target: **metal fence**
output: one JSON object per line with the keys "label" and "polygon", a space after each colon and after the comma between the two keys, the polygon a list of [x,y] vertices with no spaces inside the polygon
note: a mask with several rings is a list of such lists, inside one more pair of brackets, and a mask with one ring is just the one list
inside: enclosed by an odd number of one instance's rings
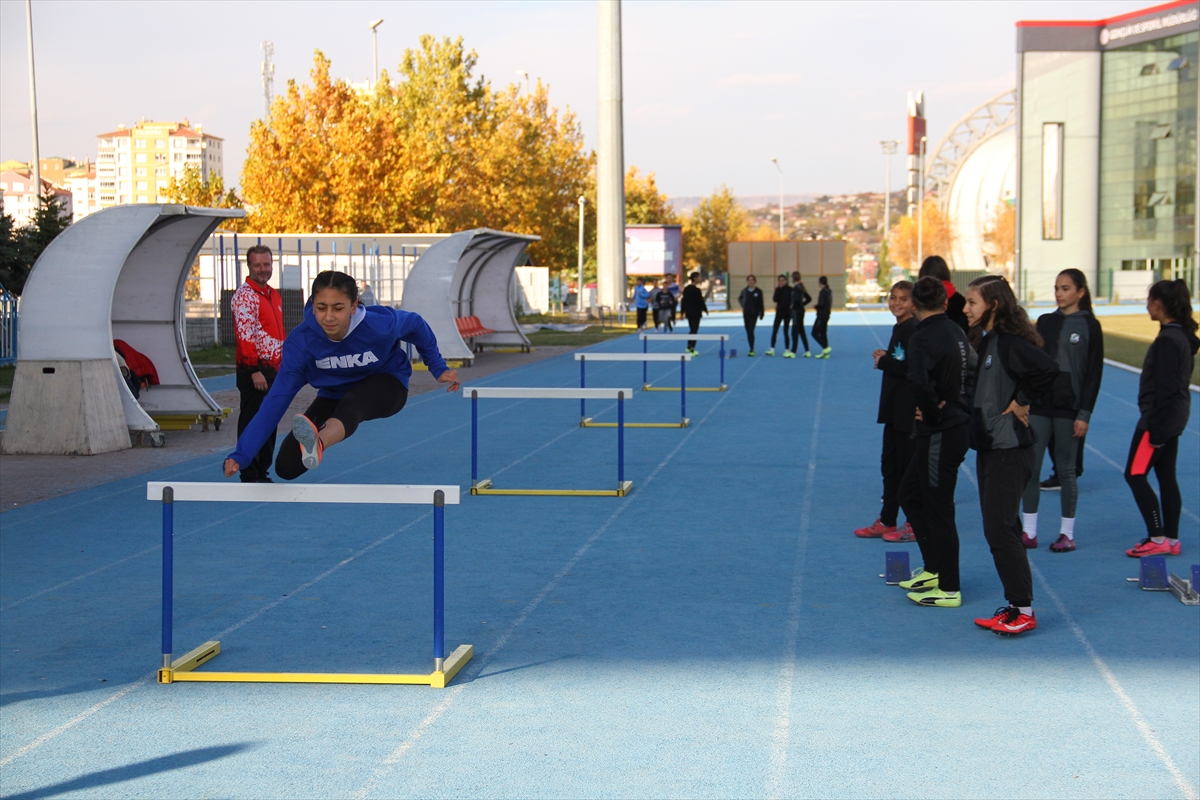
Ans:
{"label": "metal fence", "polygon": [[0,365],[7,365],[15,363],[17,354],[18,318],[18,307],[19,299],[0,286]]}

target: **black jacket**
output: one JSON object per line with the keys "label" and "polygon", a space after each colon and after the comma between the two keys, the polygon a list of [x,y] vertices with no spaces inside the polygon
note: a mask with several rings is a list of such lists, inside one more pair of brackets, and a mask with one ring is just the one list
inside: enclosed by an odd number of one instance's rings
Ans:
{"label": "black jacket", "polygon": [[1038,317],[1037,329],[1044,341],[1043,350],[1058,363],[1059,372],[1051,389],[1034,401],[1031,413],[1043,416],[1062,417],[1089,422],[1098,394],[1103,372],[1104,347],[1102,330],[1096,318],[1089,311],[1080,311],[1068,316],[1058,310]]}
{"label": "black jacket", "polygon": [[742,307],[745,314],[756,316],[761,319],[764,314],[764,301],[762,291],[757,286],[752,289],[748,287],[743,288],[739,296],[739,303]]}
{"label": "black jacket", "polygon": [[[916,407],[921,409],[923,421],[913,421],[913,437],[923,437],[967,423],[969,416],[969,401],[967,395],[967,377],[973,365],[974,353],[963,330],[944,314],[935,314],[919,322],[909,341],[908,360],[908,378],[911,383]],[[939,408],[939,403],[944,401],[945,405]]]}
{"label": "black jacket", "polygon": [[877,422],[881,424],[890,424],[900,432],[910,433],[914,419],[915,402],[912,385],[908,379],[908,355],[910,340],[918,325],[917,320],[913,317],[903,322],[894,325],[886,354],[880,358],[877,367],[883,373]]}
{"label": "black jacket", "polygon": [[683,289],[680,305],[680,309],[685,316],[692,317],[698,317],[702,314],[708,311],[702,292],[697,286],[690,284]]}
{"label": "black jacket", "polygon": [[985,333],[977,354],[977,364],[971,390],[971,422],[969,431],[972,448],[978,451],[1009,449],[1032,446],[1035,438],[1032,429],[1013,414],[1003,413],[1014,399],[1021,405],[1031,405],[1032,399],[1049,391],[1058,374],[1058,364],[1041,349],[1017,335],[993,332]]}
{"label": "black jacket", "polygon": [[943,282],[947,290],[948,297],[945,315],[957,324],[965,332],[969,332],[969,323],[965,314],[965,295],[956,291],[951,283],[944,281]]}
{"label": "black jacket", "polygon": [[787,315],[791,313],[792,293],[791,288],[785,285],[781,287],[777,286],[774,291],[773,300],[777,314]]}
{"label": "black jacket", "polygon": [[1177,322],[1162,326],[1159,334],[1150,346],[1145,357],[1139,384],[1138,405],[1141,412],[1138,428],[1149,432],[1151,445],[1161,445],[1183,432],[1189,419],[1191,403],[1188,387],[1196,353],[1200,343],[1195,334]]}
{"label": "black jacket", "polygon": [[812,298],[806,290],[801,282],[792,286],[792,308],[793,312],[804,310],[808,303],[812,302]]}
{"label": "black jacket", "polygon": [[823,316],[827,317],[831,314],[832,300],[832,293],[828,286],[823,286],[819,292],[815,310],[818,317]]}

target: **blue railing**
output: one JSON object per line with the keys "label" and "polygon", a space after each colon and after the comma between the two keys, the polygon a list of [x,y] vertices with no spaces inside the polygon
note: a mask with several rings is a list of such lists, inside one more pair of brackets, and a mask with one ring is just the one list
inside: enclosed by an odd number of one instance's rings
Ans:
{"label": "blue railing", "polygon": [[18,313],[18,298],[0,286],[0,365],[7,365],[15,363],[17,355]]}

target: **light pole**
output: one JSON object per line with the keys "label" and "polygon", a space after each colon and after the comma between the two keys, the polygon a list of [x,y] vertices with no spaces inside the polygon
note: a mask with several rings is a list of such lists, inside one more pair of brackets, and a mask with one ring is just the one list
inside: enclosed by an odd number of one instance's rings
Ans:
{"label": "light pole", "polygon": [[924,178],[925,156],[927,137],[923,136],[920,138],[919,155],[919,174],[917,195],[918,199],[918,228],[917,259],[918,271],[923,261],[923,208],[925,196]]}
{"label": "light pole", "polygon": [[27,22],[27,33],[29,76],[33,153],[32,166],[33,182],[35,189],[35,196],[39,205],[41,200],[42,190],[40,179],[40,158],[37,113],[34,49],[32,19],[31,0],[26,0]]}
{"label": "light pole", "polygon": [[373,35],[373,85],[378,82],[379,76],[378,61],[377,38],[377,28],[384,22],[383,18],[372,21],[369,25]]}
{"label": "light pole", "polygon": [[[885,210],[883,228],[883,240],[886,245],[888,238],[890,223],[890,192],[891,156],[897,152],[898,141],[892,140],[885,140],[880,142],[882,150],[886,157],[885,192]],[[882,271],[886,268],[890,269],[886,263],[881,258],[879,266],[880,274],[877,279],[882,276]]]}
{"label": "light pole", "polygon": [[514,72],[519,75],[524,79],[526,95],[530,94],[529,93],[529,73],[525,70],[518,69]]}
{"label": "light pole", "polygon": [[783,172],[777,158],[772,158],[772,162],[776,167],[779,172],[779,236],[780,240],[784,240],[784,222],[783,197]]}
{"label": "light pole", "polygon": [[577,299],[575,311],[579,313],[582,309],[584,286],[584,258],[585,208],[586,200],[584,196],[578,197],[579,215],[579,233],[577,267],[578,271],[577,278]]}

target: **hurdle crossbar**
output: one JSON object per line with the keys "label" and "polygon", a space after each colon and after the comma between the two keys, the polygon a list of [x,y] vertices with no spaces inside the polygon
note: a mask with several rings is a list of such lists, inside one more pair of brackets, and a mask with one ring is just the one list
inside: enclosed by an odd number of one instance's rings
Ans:
{"label": "hurdle crossbar", "polygon": [[[631,388],[584,388],[498,387],[463,387],[462,394],[471,399],[471,495],[571,496],[625,496],[632,488],[632,481],[624,480],[624,403],[634,395]],[[577,399],[581,401],[588,400],[617,400],[618,421],[615,426],[617,431],[617,484],[615,489],[499,489],[494,487],[491,479],[478,480],[478,400],[482,399]]]}
{"label": "hurdle crossbar", "polygon": [[723,392],[727,390],[725,379],[725,343],[729,338],[729,334],[716,334],[650,333],[642,333],[638,336],[642,340],[644,354],[648,354],[648,344],[650,340],[661,341],[719,341],[719,386],[710,386],[674,387],[656,387],[648,381],[647,366],[643,364],[643,391],[670,391]]}
{"label": "hurdle crossbar", "polygon": [[[162,591],[162,665],[158,672],[158,683],[191,682],[235,682],[397,684],[422,685],[443,689],[473,656],[473,645],[460,645],[446,658],[444,643],[444,505],[461,503],[459,486],[419,485],[304,484],[252,484],[156,481],[147,483],[147,499],[162,501],[163,586]],[[432,504],[434,521],[434,668],[430,674],[295,673],[281,672],[201,672],[195,670],[220,654],[220,641],[209,641],[178,658],[173,658],[173,542],[174,534],[173,511],[175,502],[371,503],[378,504]]]}
{"label": "hurdle crossbar", "polygon": [[[580,388],[586,388],[586,362],[591,361],[622,362],[643,362],[644,370],[646,362],[679,362],[681,387],[686,384],[686,365],[692,358],[691,354],[647,353],[576,353],[575,358],[580,364]],[[686,412],[686,392],[681,392],[681,413],[679,422],[625,422],[625,427],[648,428],[686,428],[690,424]],[[580,399],[580,427],[616,427],[616,422],[596,422],[586,414],[586,399]]]}

